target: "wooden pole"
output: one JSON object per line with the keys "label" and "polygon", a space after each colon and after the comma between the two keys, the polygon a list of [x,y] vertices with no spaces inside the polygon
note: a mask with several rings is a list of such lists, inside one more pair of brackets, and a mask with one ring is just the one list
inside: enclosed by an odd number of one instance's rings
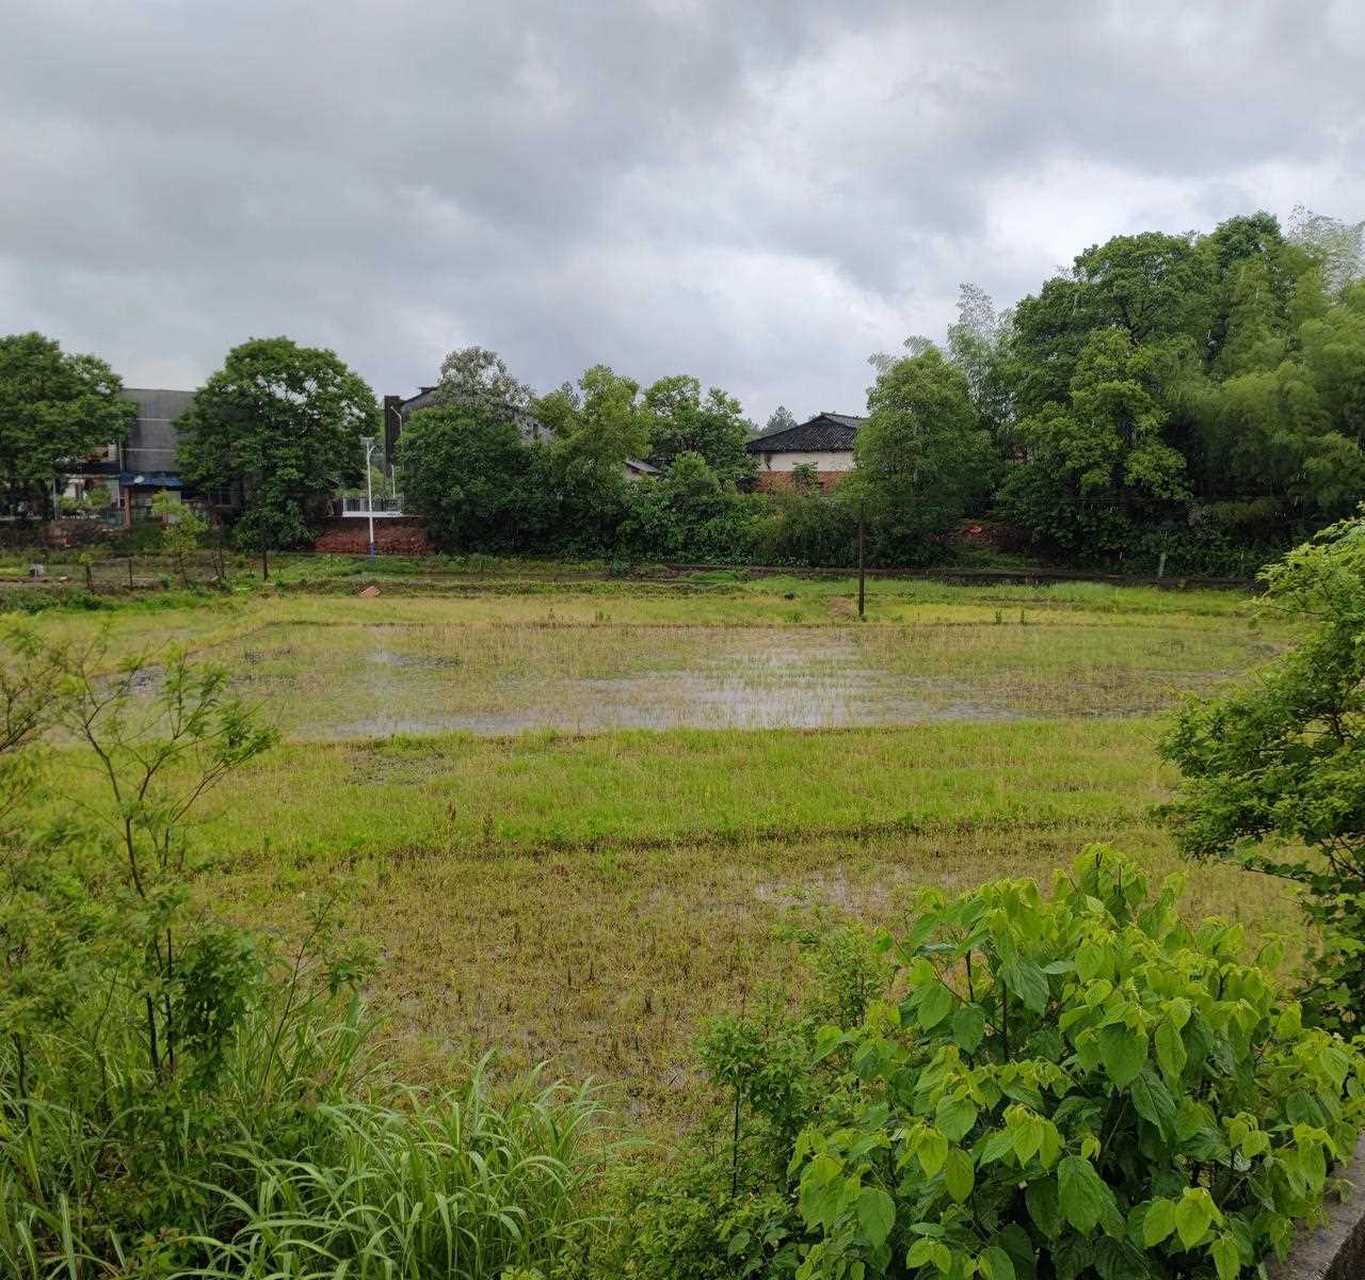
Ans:
{"label": "wooden pole", "polygon": [[262,576],[264,581],[269,580],[268,545],[263,542],[261,547],[262,565]]}
{"label": "wooden pole", "polygon": [[860,499],[859,508],[858,537],[857,547],[858,557],[858,615],[861,621],[865,619],[865,567],[864,563],[865,541],[864,516],[864,503]]}

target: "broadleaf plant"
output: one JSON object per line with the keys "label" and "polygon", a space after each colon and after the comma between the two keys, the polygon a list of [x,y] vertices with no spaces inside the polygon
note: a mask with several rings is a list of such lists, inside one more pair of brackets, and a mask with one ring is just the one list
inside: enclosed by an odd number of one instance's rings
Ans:
{"label": "broadleaf plant", "polygon": [[821,1069],[832,1073],[818,1112],[795,1140],[790,1167],[808,1237],[797,1274],[807,1280],[905,1274],[956,1280],[1054,1276],[1059,1280],[1252,1276],[1267,1256],[1286,1253],[1296,1226],[1319,1219],[1334,1164],[1348,1154],[1365,1119],[1365,1059],[1325,1029],[1306,1027],[1270,972],[1244,959],[1242,928],[1214,918],[1189,927],[1177,913],[1178,879],[1151,893],[1142,871],[1104,846],[1091,846],[1046,897],[1033,881],[995,881],[954,899],[928,890],[903,941],[886,940],[899,971],[890,997],[871,1005],[860,1025],[820,1034]]}

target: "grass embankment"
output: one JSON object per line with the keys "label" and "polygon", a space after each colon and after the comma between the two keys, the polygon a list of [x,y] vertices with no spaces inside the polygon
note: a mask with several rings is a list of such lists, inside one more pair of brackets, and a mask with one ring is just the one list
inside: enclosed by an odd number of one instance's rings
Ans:
{"label": "grass embankment", "polygon": [[[997,874],[1048,877],[1088,840],[1107,839],[1161,873],[1180,865],[1151,811],[1171,783],[1154,754],[1158,712],[1180,692],[1246,673],[1288,639],[1280,626],[1248,622],[1244,596],[1084,587],[963,589],[928,583],[878,584],[866,626],[850,625],[850,582],[694,582],[680,590],[612,583],[526,596],[401,597],[236,596],[197,608],[111,612],[110,657],[175,640],[243,669],[246,690],[276,714],[289,739],[208,804],[197,838],[223,865],[201,890],[243,917],[288,930],[301,924],[309,894],[340,887],[352,927],[381,947],[372,995],[391,1023],[398,1058],[415,1078],[432,1079],[494,1047],[512,1068],[550,1059],[558,1072],[607,1080],[650,1128],[675,1129],[696,1112],[693,1036],[705,1015],[759,999],[768,984],[795,980],[795,930],[823,921],[892,922],[918,884],[968,885]],[[365,699],[401,718],[660,697],[670,680],[715,678],[718,663],[756,705],[801,693],[818,703],[879,672],[874,701],[910,681],[931,713],[1003,709],[1026,720],[963,720],[821,731],[701,729],[304,741],[363,717]],[[1190,912],[1228,914],[1292,934],[1298,923],[1279,886],[1223,868],[1191,868]],[[51,635],[95,635],[102,616],[51,612],[35,623]]]}

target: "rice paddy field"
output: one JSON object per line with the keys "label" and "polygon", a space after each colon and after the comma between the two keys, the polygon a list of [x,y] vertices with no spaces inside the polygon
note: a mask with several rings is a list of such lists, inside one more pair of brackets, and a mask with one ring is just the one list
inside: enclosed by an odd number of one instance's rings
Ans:
{"label": "rice paddy field", "polygon": [[[155,667],[171,644],[231,668],[238,689],[281,729],[282,742],[207,800],[194,836],[216,865],[200,884],[204,897],[272,930],[299,931],[318,896],[334,896],[345,927],[371,940],[378,960],[370,991],[399,1064],[413,1080],[437,1079],[491,1050],[508,1071],[546,1062],[556,1074],[602,1081],[626,1123],[653,1134],[678,1133],[695,1117],[701,1096],[692,1043],[706,1017],[800,985],[800,937],[848,919],[895,926],[923,884],[965,887],[995,875],[1049,877],[1089,841],[1107,840],[1161,874],[1185,873],[1191,913],[1231,916],[1297,943],[1298,915],[1280,886],[1231,868],[1182,866],[1154,812],[1173,781],[1154,751],[1164,719],[1181,698],[1245,678],[1290,643],[1294,632],[1244,595],[1089,585],[962,587],[911,581],[876,581],[860,623],[851,581],[694,575],[669,583],[524,581],[485,573],[419,584],[380,578],[378,596],[359,597],[360,578],[323,591],[304,583],[178,603],[158,599],[95,612],[48,609],[32,623],[44,633],[98,644],[107,663],[138,654]],[[73,799],[95,794],[75,755],[61,757]]]}

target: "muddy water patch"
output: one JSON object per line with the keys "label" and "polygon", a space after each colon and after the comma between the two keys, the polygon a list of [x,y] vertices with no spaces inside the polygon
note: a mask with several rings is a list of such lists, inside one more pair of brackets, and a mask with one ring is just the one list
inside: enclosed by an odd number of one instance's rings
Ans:
{"label": "muddy water patch", "polygon": [[[696,628],[670,634],[661,649],[658,634],[620,632],[613,664],[627,669],[618,674],[527,673],[524,653],[472,680],[459,655],[397,653],[390,647],[375,647],[362,670],[351,672],[354,711],[327,726],[299,722],[292,732],[305,737],[368,737],[461,730],[491,735],[548,729],[582,733],[615,728],[809,728],[896,724],[943,720],[993,720],[1015,718],[1021,713],[961,680],[893,673],[869,662],[865,648],[853,634],[828,628],[816,632]],[[560,631],[553,636],[558,644],[572,644],[575,638]]]}

